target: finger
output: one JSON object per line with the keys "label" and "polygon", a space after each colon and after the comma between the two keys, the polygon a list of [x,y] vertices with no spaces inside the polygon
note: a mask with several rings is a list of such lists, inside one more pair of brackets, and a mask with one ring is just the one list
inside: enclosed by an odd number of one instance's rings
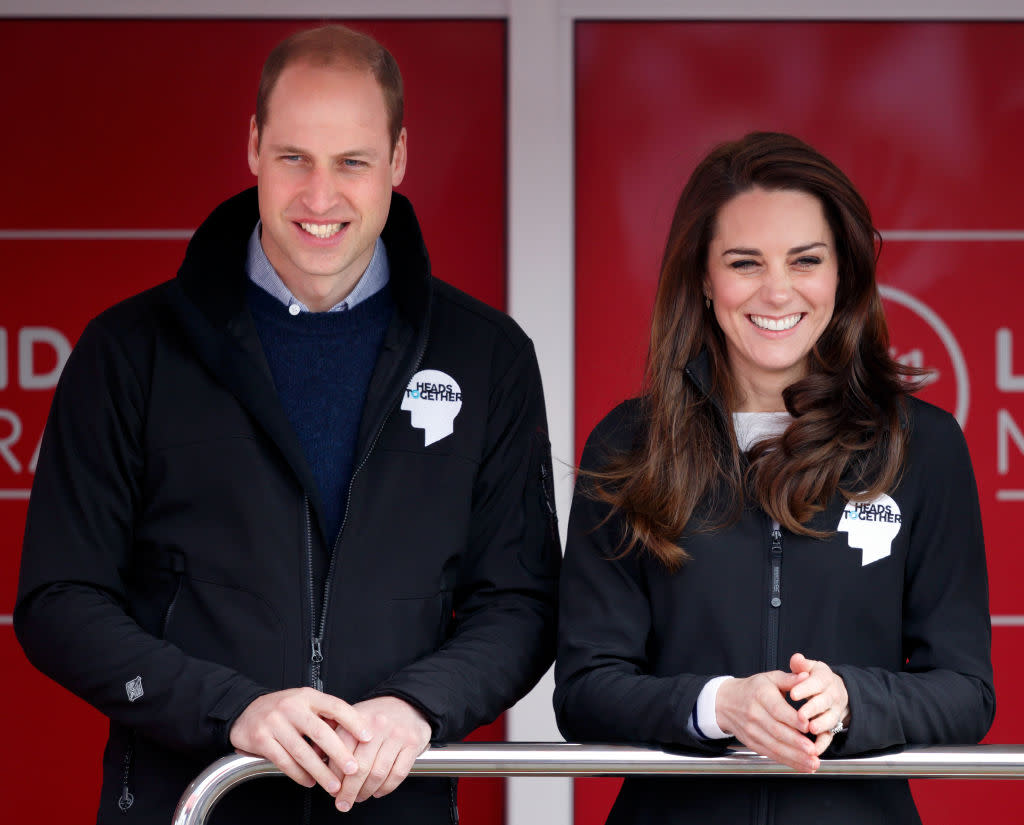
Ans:
{"label": "finger", "polygon": [[[320,761],[326,764],[331,773],[341,779],[358,772],[358,763],[354,754],[356,743],[350,735],[347,742],[333,730],[328,733],[315,738],[311,737],[311,741],[322,753]],[[337,792],[338,788],[328,791],[333,794]]]}
{"label": "finger", "polygon": [[815,661],[807,658],[804,654],[797,652],[792,655],[790,659],[790,668],[793,673],[802,672],[809,672],[814,665]]}
{"label": "finger", "polygon": [[372,731],[360,712],[351,705],[336,697],[326,694],[320,694],[321,700],[313,705],[314,709],[321,716],[336,722],[337,726],[351,733],[353,737],[362,742],[369,742],[373,737]]}
{"label": "finger", "polygon": [[832,685],[833,675],[830,669],[820,663],[816,663],[816,668],[806,674],[806,678],[801,681],[790,690],[790,696],[795,701],[800,701],[819,694],[826,690]]}
{"label": "finger", "polygon": [[838,697],[835,691],[829,687],[808,696],[802,696],[794,691],[789,692],[791,699],[796,702],[804,702],[800,706],[798,711],[802,718],[809,720],[829,711],[833,707]]}
{"label": "finger", "polygon": [[257,751],[251,752],[236,748],[237,753],[248,756],[259,756],[272,762],[280,771],[300,785],[311,789],[317,784],[315,779],[306,772],[288,753],[278,742],[274,741],[272,743],[268,743]]}
{"label": "finger", "polygon": [[419,754],[414,747],[405,747],[400,752],[388,777],[373,795],[378,798],[386,795],[396,789],[401,782],[409,775]]}
{"label": "finger", "polygon": [[[842,680],[825,665],[819,663],[818,673],[812,678],[816,681],[821,680],[822,686],[818,692],[804,697],[805,683],[790,692],[790,697],[795,701],[800,701],[806,698],[799,710],[801,717],[809,722],[823,715],[829,715],[834,710],[839,718],[843,716],[848,701],[848,697]],[[828,727],[836,723],[830,720]]]}
{"label": "finger", "polygon": [[813,751],[811,743],[803,734],[801,729],[795,724],[798,720],[795,710],[781,699],[778,707],[769,708],[762,705],[756,705],[748,710],[739,720],[739,731],[734,734],[748,746],[755,744],[763,750],[774,752],[779,748],[785,748],[796,751],[800,751],[809,757]]}
{"label": "finger", "polygon": [[808,753],[802,749],[785,747],[774,747],[765,751],[755,750],[775,762],[801,773],[814,773],[820,766],[820,755],[816,752]]}
{"label": "finger", "polygon": [[834,734],[831,733],[831,730],[827,730],[817,735],[814,741],[816,754],[821,755],[831,745],[834,740]]}
{"label": "finger", "polygon": [[298,731],[293,728],[284,728],[278,731],[277,740],[280,746],[292,760],[314,780],[330,794],[336,794],[341,787],[341,783],[329,765],[324,762],[314,749]]}
{"label": "finger", "polygon": [[788,673],[781,671],[775,671],[764,674],[775,687],[782,693],[789,693],[799,685],[803,684],[810,678],[810,674],[806,672],[796,673]]}
{"label": "finger", "polygon": [[774,721],[795,731],[806,732],[806,721],[802,719],[798,712],[785,698],[784,692],[772,691],[758,692],[758,704],[768,715]]}
{"label": "finger", "polygon": [[356,798],[356,802],[362,802],[375,795],[379,788],[387,781],[402,747],[401,742],[393,738],[389,738],[384,741]]}
{"label": "finger", "polygon": [[367,777],[382,743],[382,739],[378,736],[367,743],[362,743],[357,747],[354,755],[358,766],[357,771],[346,776],[341,784],[341,788],[336,797],[336,806],[339,811],[348,812],[352,807]]}
{"label": "finger", "polygon": [[355,749],[361,743],[347,731],[342,728],[340,728],[335,731],[335,735],[339,738],[344,746],[348,749],[350,753],[354,753]]}
{"label": "finger", "polygon": [[805,737],[784,726],[776,726],[751,728],[747,737],[740,740],[748,747],[758,753],[801,772],[811,772],[817,769],[819,762],[813,743]]}
{"label": "finger", "polygon": [[827,731],[831,731],[836,727],[842,723],[844,712],[834,707],[830,707],[824,712],[809,721],[808,732],[817,735]]}

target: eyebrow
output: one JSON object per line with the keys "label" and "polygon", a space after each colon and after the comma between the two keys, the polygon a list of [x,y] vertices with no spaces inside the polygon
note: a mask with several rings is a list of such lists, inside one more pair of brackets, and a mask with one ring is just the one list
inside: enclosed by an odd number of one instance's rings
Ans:
{"label": "eyebrow", "polygon": [[[287,144],[273,144],[268,147],[271,152],[275,154],[296,155],[310,155],[309,151],[298,146]],[[374,153],[371,149],[365,148],[358,148],[350,151],[344,151],[336,153],[332,157],[336,159],[341,158],[370,159],[374,157]]]}
{"label": "eyebrow", "polygon": [[[722,256],[729,255],[756,256],[761,254],[760,250],[745,248],[731,248],[723,251]],[[810,250],[820,246],[827,248],[827,244],[819,241],[791,248],[787,251],[787,255],[799,254]]]}

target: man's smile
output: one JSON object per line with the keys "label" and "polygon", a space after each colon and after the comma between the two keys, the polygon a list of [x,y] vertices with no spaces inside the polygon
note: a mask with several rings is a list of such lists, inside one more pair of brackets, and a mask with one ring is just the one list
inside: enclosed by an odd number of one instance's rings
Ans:
{"label": "man's smile", "polygon": [[326,239],[331,237],[338,233],[348,223],[319,223],[297,222],[302,229],[309,234],[320,239]]}

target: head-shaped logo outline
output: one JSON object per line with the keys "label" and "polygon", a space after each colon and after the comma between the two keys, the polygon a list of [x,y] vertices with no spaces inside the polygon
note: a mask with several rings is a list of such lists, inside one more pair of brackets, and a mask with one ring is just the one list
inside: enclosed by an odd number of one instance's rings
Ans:
{"label": "head-shaped logo outline", "polygon": [[[899,506],[891,497],[883,493],[873,500],[866,502],[847,502],[836,528],[838,532],[846,532],[849,546],[862,550],[861,565],[865,566],[891,555],[892,542],[901,529],[901,514]],[[868,512],[884,512],[889,518],[867,517]]]}
{"label": "head-shaped logo outline", "polygon": [[462,393],[459,384],[448,374],[439,370],[427,369],[418,372],[411,378],[402,398],[401,409],[410,413],[412,428],[424,429],[424,446],[428,446],[452,434],[454,430],[454,420],[462,409]]}

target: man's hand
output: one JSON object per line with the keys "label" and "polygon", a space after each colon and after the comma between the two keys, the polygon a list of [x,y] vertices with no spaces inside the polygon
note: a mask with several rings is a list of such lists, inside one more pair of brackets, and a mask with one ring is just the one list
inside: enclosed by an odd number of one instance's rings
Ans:
{"label": "man's hand", "polygon": [[[421,713],[403,700],[389,696],[381,696],[358,703],[353,706],[368,722],[372,737],[357,743],[349,731],[339,726],[337,734],[343,744],[352,749],[358,766],[355,771],[346,771],[336,802],[337,810],[348,812],[354,803],[362,802],[371,797],[381,797],[393,791],[408,775],[416,759],[428,746],[431,734],[431,727]],[[337,771],[332,757],[331,766]]]}
{"label": "man's hand", "polygon": [[794,653],[790,660],[790,666],[793,673],[806,673],[807,677],[798,683],[790,692],[790,697],[796,702],[804,701],[798,711],[803,730],[815,735],[815,751],[820,755],[831,743],[834,737],[830,730],[839,723],[846,724],[849,720],[848,694],[842,678],[832,671],[824,662],[808,659],[800,653]]}
{"label": "man's hand", "polygon": [[[230,742],[239,752],[261,756],[269,760],[286,775],[305,787],[319,784],[331,795],[337,794],[343,785],[339,777],[355,773],[359,768],[352,751],[359,742],[368,742],[371,738],[370,728],[359,711],[339,698],[305,687],[284,690],[260,696],[247,707],[234,723],[229,734]],[[343,731],[348,733],[347,741],[338,735]],[[331,765],[325,764],[324,757],[329,759]]]}
{"label": "man's hand", "polygon": [[742,679],[729,679],[721,684],[716,699],[716,713],[718,726],[755,752],[801,772],[813,772],[819,767],[820,761],[814,745],[803,733],[807,731],[806,723],[787,700],[785,694],[790,693],[811,676],[807,672],[791,673],[774,671],[758,674]]}

